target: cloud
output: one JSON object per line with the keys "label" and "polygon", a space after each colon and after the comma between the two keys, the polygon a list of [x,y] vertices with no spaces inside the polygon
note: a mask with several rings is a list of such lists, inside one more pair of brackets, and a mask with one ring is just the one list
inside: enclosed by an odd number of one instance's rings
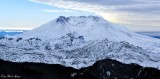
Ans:
{"label": "cloud", "polygon": [[50,10],[52,9],[48,10],[50,9],[46,9],[41,11],[48,12],[57,12],[55,13],[64,12],[75,12],[71,10]]}
{"label": "cloud", "polygon": [[100,1],[94,0],[67,0],[69,1],[80,2],[84,3],[84,2],[89,4],[93,4],[96,5],[94,4],[99,5],[111,5],[109,6],[116,5],[130,5],[139,3],[139,1],[131,0],[122,0],[124,1],[120,0],[98,0]]}
{"label": "cloud", "polygon": [[[96,14],[101,16],[108,20],[119,23],[127,24],[127,25],[129,24],[133,26],[136,25],[141,25],[146,26],[144,25],[151,26],[155,26],[159,25],[160,27],[160,19],[157,18],[160,18],[159,11],[160,13],[160,1],[158,0],[97,0],[99,1],[95,0],[29,0],[32,1],[49,5],[63,8],[68,9],[79,10],[92,12],[96,13]],[[137,23],[135,25],[135,22],[139,22]],[[49,11],[47,12],[51,12],[53,11]],[[144,21],[145,20],[147,21]]]}

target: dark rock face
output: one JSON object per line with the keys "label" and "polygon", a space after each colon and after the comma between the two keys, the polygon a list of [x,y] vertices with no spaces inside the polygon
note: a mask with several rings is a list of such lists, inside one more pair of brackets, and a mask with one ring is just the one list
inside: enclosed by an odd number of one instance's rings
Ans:
{"label": "dark rock face", "polygon": [[114,60],[108,59],[104,59],[106,60],[103,60],[96,62],[93,66],[86,68],[83,70],[85,73],[89,73],[97,79],[160,79],[160,70],[159,70],[152,68],[145,68],[140,66],[136,64],[124,64]]}
{"label": "dark rock face", "polygon": [[114,60],[109,59],[105,59],[97,62],[92,66],[85,68],[79,69],[79,70],[69,67],[65,67],[61,65],[55,64],[51,64],[33,63],[16,63],[0,60],[0,79],[160,79],[160,70],[159,70],[152,68],[144,68],[138,65],[134,64],[124,64]]}
{"label": "dark rock face", "polygon": [[[0,75],[5,75],[5,76],[9,75],[13,75],[22,76],[18,79],[71,79],[71,76],[70,76],[73,72],[77,72],[77,70],[69,67],[65,67],[57,64],[53,65],[50,65],[38,63],[34,64],[36,63],[15,63],[4,61],[1,60],[0,63]],[[14,77],[11,79],[15,79]],[[3,78],[2,76],[0,79]]]}
{"label": "dark rock face", "polygon": [[64,23],[68,22],[69,18],[63,16],[59,16],[59,19],[58,17],[57,22],[61,23],[62,24],[66,24]]}

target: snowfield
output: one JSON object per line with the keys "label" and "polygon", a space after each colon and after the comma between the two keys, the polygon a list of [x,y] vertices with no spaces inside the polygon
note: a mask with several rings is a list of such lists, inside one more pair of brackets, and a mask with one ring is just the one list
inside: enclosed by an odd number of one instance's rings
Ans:
{"label": "snowfield", "polygon": [[98,60],[106,59],[107,58],[111,59],[115,59],[121,62],[126,63],[136,63],[142,66],[149,67],[153,67],[159,69],[160,69],[160,40],[155,38],[153,38],[135,33],[130,31],[122,26],[112,23],[100,17],[94,16],[83,16],[73,17],[75,16],[68,17],[60,16],[60,17],[31,31],[23,33],[24,34],[13,36],[15,37],[10,37],[0,38],[0,59],[9,60],[9,61],[18,62],[39,62],[51,64],[61,64],[61,65],[73,67],[77,69],[84,67],[87,67],[92,65]]}

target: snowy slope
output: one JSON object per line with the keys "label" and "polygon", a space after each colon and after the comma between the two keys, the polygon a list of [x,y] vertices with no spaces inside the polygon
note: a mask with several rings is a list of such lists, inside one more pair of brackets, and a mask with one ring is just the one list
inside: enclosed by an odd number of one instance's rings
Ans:
{"label": "snowy slope", "polygon": [[40,27],[33,30],[20,35],[15,36],[13,39],[9,38],[4,38],[0,40],[0,58],[3,59],[12,61],[17,62],[39,62],[55,64],[61,64],[66,66],[70,66],[76,68],[80,68],[89,66],[96,62],[98,60],[104,59],[106,58],[115,59],[122,62],[127,63],[137,63],[143,66],[155,67],[160,69],[160,40],[158,39],[153,38],[141,35],[138,34],[130,31],[123,27],[107,21],[104,19],[100,17],[92,16],[85,16],[73,17],[75,16],[68,17],[60,16],[60,17],[48,23],[43,25]]}
{"label": "snowy slope", "polygon": [[[149,37],[137,34],[130,31],[122,26],[117,25],[113,23],[109,22],[102,18],[93,16],[85,16],[73,17],[75,16],[68,17],[60,16],[60,17],[46,24],[42,25],[42,26],[24,34],[19,36],[20,37],[26,38],[37,37],[45,40],[52,39],[56,39],[61,37],[69,33],[74,33],[74,32],[80,35],[81,36],[83,36],[86,41],[100,40],[107,39],[111,41],[115,41],[119,42],[122,41],[126,41],[130,43],[135,45],[136,46],[140,46],[146,48],[144,49],[148,49],[151,47],[149,46],[154,46],[159,47],[160,46],[160,42],[159,39],[156,39]],[[157,49],[153,48],[152,50],[158,50],[160,51],[159,48]],[[154,52],[156,53],[158,51]]]}

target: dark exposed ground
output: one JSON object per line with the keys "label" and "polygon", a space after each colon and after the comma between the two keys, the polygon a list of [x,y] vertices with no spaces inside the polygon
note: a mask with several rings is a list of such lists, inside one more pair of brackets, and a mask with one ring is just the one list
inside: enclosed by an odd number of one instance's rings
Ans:
{"label": "dark exposed ground", "polygon": [[160,79],[160,70],[159,70],[152,68],[144,68],[138,65],[134,64],[123,64],[117,61],[109,59],[105,59],[97,62],[92,66],[78,70],[70,67],[65,67],[61,65],[56,64],[52,65],[37,63],[14,63],[6,61],[0,60],[0,79]]}

